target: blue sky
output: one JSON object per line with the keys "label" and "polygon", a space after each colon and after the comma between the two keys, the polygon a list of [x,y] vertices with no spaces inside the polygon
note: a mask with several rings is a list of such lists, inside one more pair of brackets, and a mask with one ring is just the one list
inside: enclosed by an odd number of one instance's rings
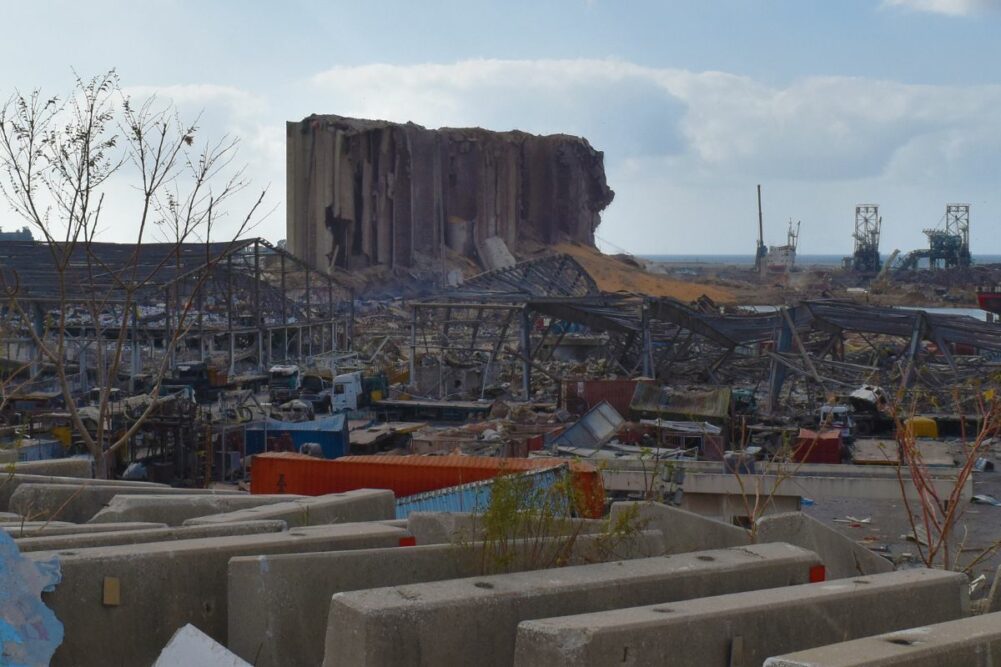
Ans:
{"label": "blue sky", "polygon": [[[203,112],[201,136],[229,133],[242,137],[241,156],[258,186],[270,183],[270,215],[256,230],[271,240],[284,237],[284,122],[316,112],[410,120],[429,126],[460,125],[582,134],[605,153],[609,182],[617,194],[598,233],[608,247],[640,253],[751,253],[756,232],[755,183],[763,184],[767,242],[780,242],[789,216],[802,221],[801,251],[811,253],[849,253],[854,204],[879,203],[884,219],[884,251],[922,246],[921,229],[938,224],[947,202],[971,202],[974,253],[1001,253],[1001,89],[1001,0],[814,0],[657,2],[593,0],[517,2],[194,2],[176,0],[136,3],[97,1],[4,4],[5,24],[14,27],[0,44],[0,89],[67,90],[74,68],[84,75],[115,67],[129,91],[171,98],[186,116]],[[128,239],[128,212],[122,207],[110,215],[106,239]]]}

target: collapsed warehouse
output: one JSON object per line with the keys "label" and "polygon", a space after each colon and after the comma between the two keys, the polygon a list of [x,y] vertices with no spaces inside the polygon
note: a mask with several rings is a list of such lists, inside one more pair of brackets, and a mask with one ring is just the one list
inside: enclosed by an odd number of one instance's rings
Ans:
{"label": "collapsed warehouse", "polygon": [[[635,261],[610,259],[597,271],[579,255],[553,251],[549,244],[567,240],[592,250],[599,213],[611,201],[599,154],[580,138],[421,127],[315,115],[289,126],[289,253],[258,238],[211,245],[87,245],[65,276],[52,276],[45,244],[0,243],[3,278],[19,288],[5,318],[7,448],[0,451],[11,472],[0,488],[0,537],[15,536],[6,562],[33,574],[17,599],[41,604],[17,650],[44,644],[55,664],[177,664],[179,652],[203,651],[234,665],[541,664],[760,664],[772,655],[776,665],[819,664],[815,652],[872,651],[864,637],[900,648],[899,634],[922,625],[923,651],[951,657],[997,640],[998,614],[970,618],[970,595],[997,564],[997,548],[974,554],[947,531],[975,498],[974,460],[986,474],[995,439],[970,441],[969,433],[999,433],[983,410],[1001,350],[1001,329],[968,317],[815,298],[761,312],[715,301],[695,283],[659,282],[664,294],[640,287]],[[111,470],[128,479],[105,479],[93,456],[78,456],[62,377],[78,404],[94,403],[92,388],[111,393],[106,437],[129,441]],[[421,282],[421,295],[376,297],[354,292],[359,273]],[[1001,613],[1001,585],[977,609]],[[39,345],[65,339],[59,362]],[[970,534],[1001,544],[995,524]],[[895,414],[892,393],[914,401]],[[966,567],[977,579],[932,569]],[[936,521],[912,519],[916,507]]]}

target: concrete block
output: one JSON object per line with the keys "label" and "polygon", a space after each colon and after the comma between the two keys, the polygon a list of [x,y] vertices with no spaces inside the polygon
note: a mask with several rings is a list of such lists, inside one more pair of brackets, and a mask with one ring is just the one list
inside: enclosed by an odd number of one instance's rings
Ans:
{"label": "concrete block", "polygon": [[1001,565],[996,571],[989,593],[986,600],[986,607],[985,611],[990,612],[1001,612]]}
{"label": "concrete block", "polygon": [[611,505],[610,520],[611,525],[624,522],[642,527],[660,530],[664,536],[666,553],[670,554],[742,546],[752,543],[747,530],[680,509],[653,502],[618,502]]}
{"label": "concrete block", "polygon": [[[228,648],[260,667],[291,665],[319,665],[323,662],[324,641],[331,598],[334,593],[475,576],[484,571],[483,543],[465,543],[460,545],[436,544],[403,549],[386,549],[232,558],[229,564],[228,606],[229,612]],[[551,550],[549,544],[566,545],[567,541],[547,540],[543,543],[523,541],[513,543],[509,552],[515,559],[504,563],[510,572],[545,567],[549,560],[539,560],[538,555]],[[659,552],[664,548],[659,532],[646,531],[616,544],[613,557],[617,559],[644,556]],[[607,540],[593,535],[582,535],[575,539],[568,555],[571,564],[608,560]]]}
{"label": "concrete block", "polygon": [[528,621],[519,626],[514,664],[519,667],[598,666],[623,663],[635,667],[670,664],[674,667],[746,667],[760,664],[770,656],[884,632],[957,619],[969,612],[968,579],[961,573],[916,569],[850,579],[701,598],[604,612]]}
{"label": "concrete block", "polygon": [[71,458],[53,459],[37,461],[18,462],[14,464],[14,473],[20,473],[42,475],[50,475],[75,478],[94,478],[94,463],[91,458],[83,457],[73,457]]}
{"label": "concrete block", "polygon": [[10,524],[0,524],[0,527],[16,539],[43,536],[48,537],[68,535],[90,534],[107,532],[164,528],[165,524],[145,522],[131,522],[114,525],[109,524],[98,526],[60,521],[24,521]]}
{"label": "concrete block", "polygon": [[[407,528],[414,536],[418,544],[441,544],[468,541],[475,541],[482,538],[482,514],[461,512],[411,512],[407,517]],[[566,520],[566,525],[561,527],[547,527],[546,532],[553,535],[556,530],[564,534],[570,534],[576,531],[580,534],[597,534],[607,530],[608,524],[605,520],[582,519]]]}
{"label": "concrete block", "polygon": [[903,630],[807,650],[771,658],[765,661],[765,667],[949,667],[956,665],[991,667],[1001,664],[1001,613],[993,613],[942,623]]}
{"label": "concrete block", "polygon": [[187,519],[234,511],[247,508],[305,498],[297,495],[253,495],[249,494],[229,495],[173,495],[151,494],[149,495],[118,495],[111,499],[107,506],[92,517],[88,522],[92,524],[112,522],[133,521],[153,521],[172,526],[180,526]]}
{"label": "concrete block", "polygon": [[76,479],[73,484],[28,483],[20,485],[10,498],[10,509],[32,519],[55,519],[80,523],[85,523],[108,504],[115,495],[145,494],[184,495],[232,495],[242,493],[237,491],[209,489],[183,489],[159,486],[143,487],[124,487],[89,481],[82,483]]}
{"label": "concrete block", "polygon": [[[190,622],[217,641],[226,644],[227,618],[227,568],[229,559],[236,556],[391,547],[408,535],[403,529],[378,524],[343,524],[295,529],[288,532],[194,539],[74,550],[30,552],[28,559],[43,561],[58,555],[63,579],[53,592],[43,594],[43,600],[64,624],[66,636],[55,655],[52,665],[135,665],[152,664],[175,630]],[[109,581],[120,589],[120,601],[107,601],[102,593]]]}
{"label": "concrete block", "polygon": [[755,538],[758,543],[774,542],[779,541],[797,545],[816,552],[824,562],[830,579],[838,579],[861,575],[875,574],[893,571],[894,567],[890,562],[810,516],[798,512],[766,516],[757,521]]}
{"label": "concrete block", "polygon": [[[287,527],[284,521],[253,521],[248,522],[186,527],[163,527],[133,530],[110,531],[52,536],[44,533],[40,536],[24,538],[16,540],[17,546],[22,553],[34,551],[50,550],[51,551],[154,542],[162,542],[210,537],[283,532]],[[112,527],[116,524],[99,524],[103,526]]]}
{"label": "concrete block", "polygon": [[[77,486],[81,485],[81,479],[72,477],[14,473],[16,474],[3,474],[3,482],[0,486],[0,511],[6,511],[10,509],[10,499],[14,492],[23,484],[65,484]],[[148,482],[139,482],[119,480],[88,480],[87,483],[92,485],[137,488],[162,489],[171,488],[165,485]]]}
{"label": "concrete block", "polygon": [[346,665],[441,665],[445,664],[512,665],[518,623],[525,620],[659,602],[682,600],[695,596],[805,583],[811,570],[820,561],[815,554],[791,545],[772,544],[518,573],[341,593],[333,596],[329,613],[324,666]]}
{"label": "concrete block", "polygon": [[183,525],[205,525],[240,521],[278,519],[286,521],[290,527],[391,519],[395,518],[395,498],[391,490],[360,489],[344,493],[337,493],[242,509],[231,512],[200,517],[186,520]]}

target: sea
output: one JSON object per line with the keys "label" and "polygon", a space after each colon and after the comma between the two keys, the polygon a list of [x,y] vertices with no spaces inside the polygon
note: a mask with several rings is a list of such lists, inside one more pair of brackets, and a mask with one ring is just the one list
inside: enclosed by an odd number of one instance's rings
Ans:
{"label": "sea", "polygon": [[[697,264],[720,264],[740,266],[753,266],[755,259],[754,254],[736,254],[732,255],[718,254],[664,254],[660,255],[636,255],[636,257],[651,261],[670,263]],[[820,266],[841,267],[846,255],[810,254],[797,254],[796,263],[801,266]],[[974,255],[973,260],[974,264],[992,264],[1001,263],[1001,255]],[[889,259],[889,255],[884,255],[883,260]]]}

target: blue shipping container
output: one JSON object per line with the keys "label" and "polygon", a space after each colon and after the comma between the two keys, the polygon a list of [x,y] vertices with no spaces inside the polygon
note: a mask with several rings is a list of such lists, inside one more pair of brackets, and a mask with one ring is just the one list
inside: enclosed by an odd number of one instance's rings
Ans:
{"label": "blue shipping container", "polygon": [[[427,492],[397,499],[396,504],[396,519],[405,519],[412,512],[484,512],[490,504],[492,487],[495,480],[490,479],[477,482]],[[543,490],[553,487],[568,471],[566,464],[550,468],[520,474],[531,479],[534,490]]]}
{"label": "blue shipping container", "polygon": [[271,419],[247,426],[245,438],[245,455],[247,456],[275,450],[266,446],[269,440],[273,442],[277,439],[288,441],[290,439],[297,452],[303,444],[312,442],[320,444],[325,458],[332,459],[343,456],[349,451],[349,436],[347,419],[342,413],[313,421],[299,422],[284,422]]}

